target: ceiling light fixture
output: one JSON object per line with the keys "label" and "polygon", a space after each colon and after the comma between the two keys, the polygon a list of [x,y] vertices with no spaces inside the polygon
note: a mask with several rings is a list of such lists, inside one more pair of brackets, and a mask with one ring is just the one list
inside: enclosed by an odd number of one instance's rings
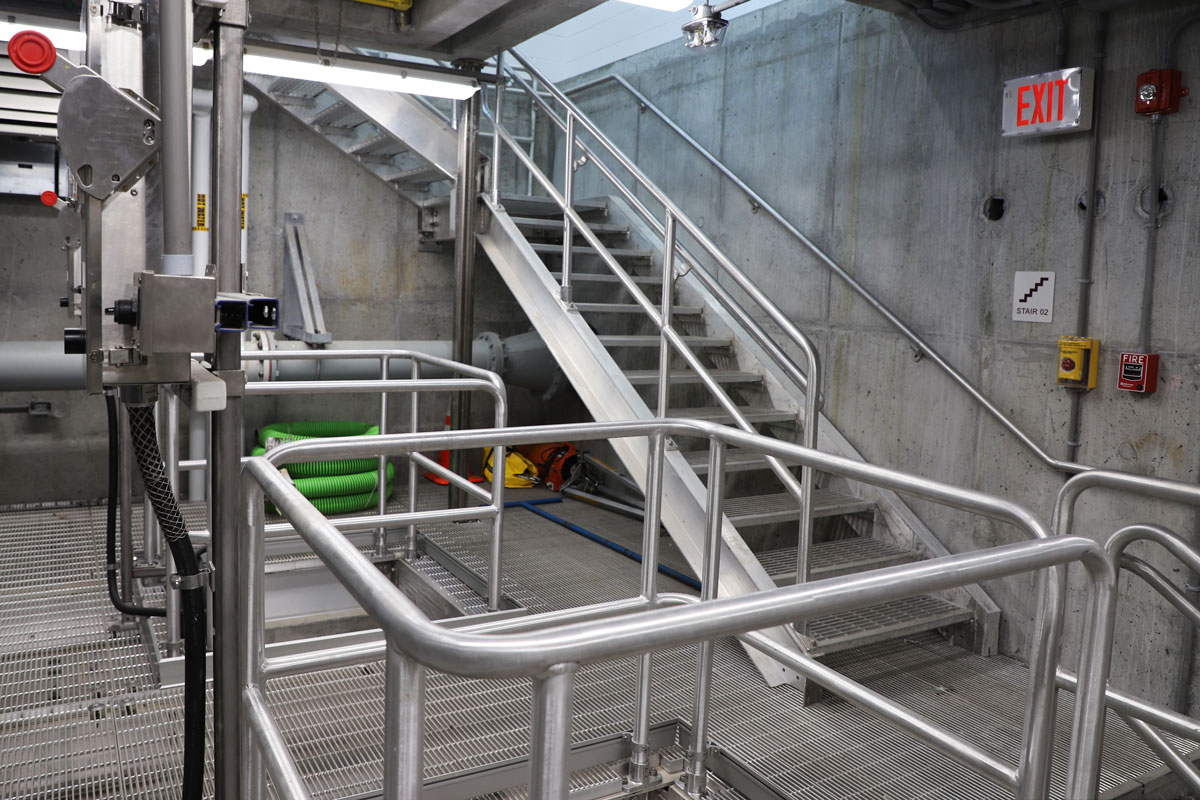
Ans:
{"label": "ceiling light fixture", "polygon": [[343,85],[460,100],[469,98],[479,90],[479,82],[474,77],[451,75],[432,71],[426,72],[410,66],[397,67],[375,64],[362,64],[352,67],[340,66],[313,61],[304,61],[272,54],[270,50],[256,46],[246,48],[243,65],[244,72],[313,81],[328,84]]}

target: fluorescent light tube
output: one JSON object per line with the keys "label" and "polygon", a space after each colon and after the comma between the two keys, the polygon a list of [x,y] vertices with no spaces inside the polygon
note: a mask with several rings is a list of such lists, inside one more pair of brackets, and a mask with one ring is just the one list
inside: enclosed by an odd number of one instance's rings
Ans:
{"label": "fluorescent light tube", "polygon": [[81,51],[86,48],[86,36],[82,31],[27,24],[0,22],[0,41],[6,42],[21,31],[30,30],[43,34],[48,37],[55,47],[60,50]]}
{"label": "fluorescent light tube", "polygon": [[327,83],[461,100],[471,97],[480,87],[474,78],[419,72],[411,68],[394,68],[372,65],[357,65],[353,67],[330,65],[273,56],[248,51],[244,58],[244,72]]}
{"label": "fluorescent light tube", "polygon": [[618,0],[619,2],[646,7],[659,10],[672,12],[679,11],[693,4],[693,0]]}

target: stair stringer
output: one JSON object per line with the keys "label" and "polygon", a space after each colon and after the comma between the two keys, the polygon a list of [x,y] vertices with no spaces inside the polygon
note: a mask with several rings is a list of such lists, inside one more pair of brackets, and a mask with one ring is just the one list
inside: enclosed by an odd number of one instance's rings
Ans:
{"label": "stair stringer", "polygon": [[[804,423],[803,396],[782,370],[753,340],[738,334],[739,326],[694,275],[686,274],[677,280],[678,302],[704,307],[707,333],[731,338],[740,369],[761,372],[765,386],[774,407],[793,413]],[[887,534],[894,543],[923,552],[929,559],[950,555],[949,549],[898,494],[890,490],[856,482],[849,482],[855,495],[874,502]],[[972,584],[941,593],[952,602],[973,610],[975,617],[973,651],[989,656],[997,653],[1001,610],[995,602],[979,584]],[[638,246],[655,250],[661,256],[661,239],[622,198],[606,197],[611,217],[630,227],[631,234]],[[818,450],[863,462],[865,458],[824,414],[819,413]],[[770,322],[759,322],[770,331]],[[803,364],[802,356],[795,354],[799,363]]]}
{"label": "stair stringer", "polygon": [[[579,313],[568,309],[559,299],[558,284],[506,212],[487,204],[492,213],[486,232],[478,234],[478,240],[596,421],[617,421],[655,418]],[[661,521],[695,572],[701,573],[707,489],[677,450],[668,450],[665,462]],[[725,518],[722,528],[722,545],[719,596],[733,596],[777,588],[731,523]],[[649,450],[645,439],[617,439],[609,442],[644,492]],[[769,686],[791,683],[803,686],[804,678],[755,650],[745,650]],[[790,629],[777,627],[767,632],[794,652],[801,652]]]}
{"label": "stair stringer", "polygon": [[457,166],[457,134],[453,129],[410,95],[383,90],[331,84],[327,88],[359,111],[381,131],[401,142],[436,168],[448,178],[454,179]]}

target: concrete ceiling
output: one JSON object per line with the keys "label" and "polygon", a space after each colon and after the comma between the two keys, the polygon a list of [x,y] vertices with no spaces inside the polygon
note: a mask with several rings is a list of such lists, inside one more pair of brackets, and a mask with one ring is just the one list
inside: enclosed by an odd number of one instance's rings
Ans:
{"label": "concrete ceiling", "polygon": [[601,0],[413,0],[410,26],[403,26],[395,10],[352,0],[250,0],[251,36],[315,44],[332,51],[337,43],[343,47],[361,47],[452,60],[462,58],[485,59],[600,4]]}

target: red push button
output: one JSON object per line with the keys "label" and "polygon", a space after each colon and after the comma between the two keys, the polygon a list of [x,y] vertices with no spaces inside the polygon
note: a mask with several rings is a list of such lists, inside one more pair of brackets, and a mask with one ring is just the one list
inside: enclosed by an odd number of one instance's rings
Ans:
{"label": "red push button", "polygon": [[41,201],[45,206],[54,207],[60,201],[58,196],[54,191],[48,190],[42,193],[40,197]]}
{"label": "red push button", "polygon": [[34,74],[40,74],[49,70],[55,63],[57,56],[54,46],[50,39],[43,34],[28,30],[17,33],[10,41],[8,47],[8,54],[14,65],[24,72]]}

